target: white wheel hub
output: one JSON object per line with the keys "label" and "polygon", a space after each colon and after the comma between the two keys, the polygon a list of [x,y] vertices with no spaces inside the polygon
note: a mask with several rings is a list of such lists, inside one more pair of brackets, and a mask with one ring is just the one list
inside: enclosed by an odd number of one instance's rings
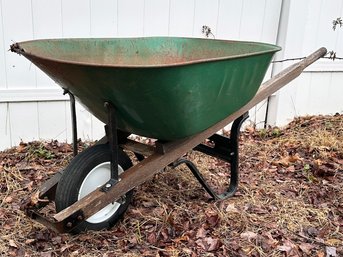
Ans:
{"label": "white wheel hub", "polygon": [[[79,190],[78,199],[79,200],[86,196],[91,192],[100,187],[110,180],[111,165],[110,162],[105,162],[98,165],[91,170],[85,178],[82,183]],[[112,216],[117,211],[121,204],[117,202],[113,202],[102,209],[87,219],[86,221],[90,223],[100,223],[106,220]],[[120,175],[123,171],[122,167],[118,164],[118,172]]]}

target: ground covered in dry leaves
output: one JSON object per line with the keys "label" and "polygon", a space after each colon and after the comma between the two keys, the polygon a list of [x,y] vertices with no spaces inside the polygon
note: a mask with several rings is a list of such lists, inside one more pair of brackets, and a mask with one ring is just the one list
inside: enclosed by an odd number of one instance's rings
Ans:
{"label": "ground covered in dry leaves", "polygon": [[[19,209],[21,200],[34,192],[41,183],[68,163],[71,157],[71,146],[57,141],[23,143],[16,147],[0,153],[0,251],[2,256],[256,256],[343,256],[343,115],[321,116],[297,118],[284,129],[272,128],[265,130],[246,129],[241,136],[240,166],[241,176],[239,189],[235,196],[222,202],[212,202],[187,169],[181,167],[174,170],[168,169],[157,174],[154,178],[135,190],[134,200],[122,220],[109,231],[88,232],[79,235],[57,234],[30,220]],[[224,189],[227,180],[226,163],[207,157],[196,152],[190,152],[187,156],[200,167],[210,181],[219,191]]]}

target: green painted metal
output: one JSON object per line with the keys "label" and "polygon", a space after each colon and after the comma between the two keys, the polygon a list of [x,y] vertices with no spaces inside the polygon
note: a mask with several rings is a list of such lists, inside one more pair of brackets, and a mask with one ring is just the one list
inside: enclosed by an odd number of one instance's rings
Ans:
{"label": "green painted metal", "polygon": [[186,137],[202,131],[231,114],[247,103],[256,93],[263,79],[274,53],[281,49],[277,46],[261,43],[204,39],[164,37],[148,37],[150,38],[102,39],[70,39],[38,40],[19,43],[14,48],[44,71],[62,87],[69,90],[89,111],[102,121],[106,123],[107,117],[106,110],[103,105],[105,101],[109,101],[115,106],[118,117],[118,125],[121,130],[140,135],[163,140],[173,140]]}

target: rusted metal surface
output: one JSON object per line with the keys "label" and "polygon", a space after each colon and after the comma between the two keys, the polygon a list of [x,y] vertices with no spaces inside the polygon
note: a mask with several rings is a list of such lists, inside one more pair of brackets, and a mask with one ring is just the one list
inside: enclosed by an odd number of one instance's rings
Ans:
{"label": "rusted metal surface", "polygon": [[44,40],[36,40],[18,43],[12,46],[12,51],[21,54],[30,60],[53,79],[63,88],[68,90],[95,116],[103,122],[107,123],[107,114],[103,106],[104,101],[111,103],[115,107],[119,130],[139,135],[169,141],[188,137],[206,129],[243,106],[254,96],[263,79],[264,75],[275,52],[279,51],[280,47],[266,43],[190,38],[164,37],[150,37],[148,38],[74,39]]}
{"label": "rusted metal surface", "polygon": [[64,222],[56,222],[45,217],[39,213],[33,210],[29,210],[28,212],[28,216],[45,226],[54,231],[58,233],[63,233],[67,232],[67,230],[64,225]]}
{"label": "rusted metal surface", "polygon": [[54,200],[55,198],[55,193],[57,185],[64,171],[65,170],[60,170],[62,171],[59,171],[51,178],[46,181],[39,189],[39,198],[43,198],[46,197],[50,200]]}

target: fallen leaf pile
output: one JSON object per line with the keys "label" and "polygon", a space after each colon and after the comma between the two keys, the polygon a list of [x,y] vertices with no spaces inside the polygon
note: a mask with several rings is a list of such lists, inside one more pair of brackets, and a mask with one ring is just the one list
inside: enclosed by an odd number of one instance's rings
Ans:
{"label": "fallen leaf pile", "polygon": [[[21,200],[36,192],[39,185],[59,170],[64,168],[72,158],[72,146],[55,141],[22,143],[16,147],[0,152],[0,256],[192,256],[239,256],[300,256],[333,257],[343,256],[343,115],[338,114],[333,116],[314,116],[297,118],[284,128],[271,128],[260,130],[251,127],[241,132],[240,147],[240,186],[234,197],[221,202],[212,202],[184,165],[174,169],[168,168],[155,175],[153,179],[136,188],[134,198],[131,205],[121,221],[111,229],[106,231],[90,231],[78,235],[60,234],[53,232],[31,220],[20,210]],[[186,156],[197,165],[211,185],[220,193],[225,191],[229,178],[227,163],[192,151]],[[85,143],[81,143],[80,150],[89,146]]]}

